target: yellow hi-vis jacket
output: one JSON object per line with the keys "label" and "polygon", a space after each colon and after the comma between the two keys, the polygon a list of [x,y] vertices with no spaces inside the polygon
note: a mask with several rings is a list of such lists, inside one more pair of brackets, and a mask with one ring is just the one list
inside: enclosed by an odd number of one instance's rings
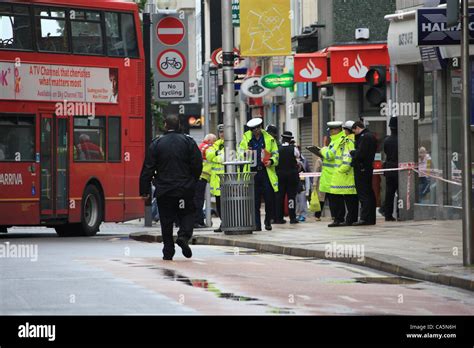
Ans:
{"label": "yellow hi-vis jacket", "polygon": [[323,157],[323,165],[322,172],[320,180],[320,192],[331,193],[332,179],[335,173],[337,168],[339,167],[336,161],[336,156],[337,150],[343,140],[345,136],[344,130],[337,134],[330,137],[331,141],[329,146],[322,148],[320,152]]}
{"label": "yellow hi-vis jacket", "polygon": [[[276,173],[276,168],[279,163],[279,157],[278,146],[276,140],[269,134],[266,131],[262,130],[262,135],[264,138],[265,150],[270,153],[271,157],[272,163],[266,170],[268,177],[274,191],[274,192],[278,192],[278,177]],[[252,138],[252,131],[246,131],[244,135],[239,147],[239,154],[242,159],[247,159],[246,153],[248,153],[249,149],[249,144]],[[250,172],[250,164],[245,164],[243,171],[246,172]]]}
{"label": "yellow hi-vis jacket", "polygon": [[354,175],[354,170],[351,165],[352,161],[351,151],[355,150],[355,145],[352,134],[342,138],[336,150],[336,155],[335,160],[336,168],[331,180],[330,193],[340,195],[353,195],[357,194]]}
{"label": "yellow hi-vis jacket", "polygon": [[219,138],[212,146],[207,149],[206,154],[206,158],[212,165],[211,175],[210,182],[210,191],[213,196],[221,196],[220,177],[219,175],[225,173],[225,168],[223,164],[225,156],[224,153],[224,140]]}

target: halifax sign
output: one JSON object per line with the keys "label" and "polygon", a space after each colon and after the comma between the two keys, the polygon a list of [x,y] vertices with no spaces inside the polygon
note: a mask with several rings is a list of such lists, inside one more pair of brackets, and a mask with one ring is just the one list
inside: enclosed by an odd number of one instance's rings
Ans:
{"label": "halifax sign", "polygon": [[[455,26],[449,28],[446,23],[447,19],[446,8],[426,8],[417,10],[418,45],[419,46],[432,46],[455,45],[459,45],[461,40],[461,23],[459,23]],[[474,9],[469,9],[470,19],[469,27],[470,31],[470,43],[474,45]]]}

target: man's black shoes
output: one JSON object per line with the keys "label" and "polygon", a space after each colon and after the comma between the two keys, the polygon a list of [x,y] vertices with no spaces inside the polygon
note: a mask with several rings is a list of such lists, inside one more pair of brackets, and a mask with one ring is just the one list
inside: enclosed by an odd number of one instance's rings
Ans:
{"label": "man's black shoes", "polygon": [[266,223],[265,228],[267,231],[271,231],[272,229],[272,228],[271,224],[267,224]]}
{"label": "man's black shoes", "polygon": [[345,227],[348,225],[344,222],[341,222],[335,221],[327,226],[330,228],[341,227]]}
{"label": "man's black shoes", "polygon": [[361,221],[353,223],[352,226],[372,226],[376,224],[374,223],[372,223],[362,220]]}
{"label": "man's black shoes", "polygon": [[184,256],[187,258],[191,258],[192,256],[192,251],[188,244],[188,242],[182,239],[180,239],[178,238],[176,242],[177,245],[181,247],[183,255]]}

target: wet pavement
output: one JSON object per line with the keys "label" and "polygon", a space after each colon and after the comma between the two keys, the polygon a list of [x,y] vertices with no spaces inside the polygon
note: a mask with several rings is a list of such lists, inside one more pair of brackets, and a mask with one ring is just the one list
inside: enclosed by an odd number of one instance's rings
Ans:
{"label": "wet pavement", "polygon": [[133,227],[106,223],[98,236],[90,238],[57,238],[52,229],[12,229],[10,234],[0,236],[0,243],[36,245],[38,250],[37,261],[24,258],[3,258],[0,263],[0,314],[48,315],[79,314],[118,315],[122,314],[169,315],[433,315],[474,315],[474,299],[471,292],[376,271],[364,267],[319,259],[260,253],[249,249],[229,247],[192,246],[194,257],[189,260],[182,256],[178,247],[174,261],[163,261],[161,255],[162,244],[137,242],[127,238]]}

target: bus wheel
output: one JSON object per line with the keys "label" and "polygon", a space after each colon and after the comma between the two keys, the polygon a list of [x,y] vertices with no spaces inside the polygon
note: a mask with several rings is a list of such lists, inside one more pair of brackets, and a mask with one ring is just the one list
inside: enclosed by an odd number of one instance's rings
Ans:
{"label": "bus wheel", "polygon": [[82,203],[81,230],[81,235],[86,236],[94,236],[99,230],[100,225],[103,220],[103,200],[99,191],[96,186],[90,185],[85,188]]}

